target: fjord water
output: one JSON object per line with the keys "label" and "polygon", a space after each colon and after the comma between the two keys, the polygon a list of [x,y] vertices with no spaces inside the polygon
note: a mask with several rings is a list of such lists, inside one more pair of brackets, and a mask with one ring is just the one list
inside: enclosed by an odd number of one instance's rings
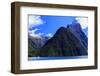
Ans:
{"label": "fjord water", "polygon": [[29,57],[28,60],[57,60],[60,59],[58,60],[62,59],[60,60],[65,59],[78,59],[82,58],[80,59],[88,58],[87,54],[86,56],[72,56],[60,57]]}

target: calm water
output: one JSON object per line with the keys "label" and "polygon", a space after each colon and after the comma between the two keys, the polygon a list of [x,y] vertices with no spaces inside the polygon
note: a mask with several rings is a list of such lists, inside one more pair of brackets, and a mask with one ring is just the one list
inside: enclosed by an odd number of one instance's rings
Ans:
{"label": "calm water", "polygon": [[28,57],[28,60],[51,60],[64,59],[79,59],[84,58],[88,58],[88,56],[65,56],[67,57],[63,56],[65,57]]}

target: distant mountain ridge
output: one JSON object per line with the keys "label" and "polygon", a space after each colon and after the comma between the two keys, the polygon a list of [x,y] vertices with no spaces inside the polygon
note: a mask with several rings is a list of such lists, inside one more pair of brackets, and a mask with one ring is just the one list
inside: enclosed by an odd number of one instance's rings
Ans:
{"label": "distant mountain ridge", "polygon": [[44,36],[40,37],[35,37],[28,35],[28,51],[29,49],[28,53],[29,51],[29,56],[37,56],[38,51],[36,50],[39,50],[49,39],[50,38],[45,36],[44,38]]}

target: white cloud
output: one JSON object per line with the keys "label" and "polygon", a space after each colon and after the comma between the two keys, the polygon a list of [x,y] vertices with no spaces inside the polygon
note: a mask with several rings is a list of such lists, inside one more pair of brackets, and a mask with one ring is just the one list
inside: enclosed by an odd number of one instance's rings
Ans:
{"label": "white cloud", "polygon": [[37,33],[35,32],[41,29],[37,29],[37,28],[33,30],[29,30],[29,35],[35,37],[42,37],[40,36],[44,34],[42,33]]}
{"label": "white cloud", "polygon": [[86,17],[76,17],[75,20],[76,18],[77,22],[81,24],[82,29],[85,29],[88,25],[88,18]]}
{"label": "white cloud", "polygon": [[29,25],[28,23],[29,27],[28,25],[29,29],[30,29],[30,28],[38,26],[44,23],[40,16],[36,16],[32,15],[33,16],[29,16]]}
{"label": "white cloud", "polygon": [[50,33],[49,32],[46,36],[50,37],[54,36]]}
{"label": "white cloud", "polygon": [[[34,15],[29,16],[29,24],[28,24],[28,28],[29,29],[28,32],[30,36],[33,36],[33,37],[39,37],[44,34],[43,33],[36,33],[37,31],[41,29],[35,28],[35,29],[31,29],[32,28],[37,26],[39,26],[45,22],[41,19],[41,16],[34,16]],[[31,29],[31,30],[30,30]]]}

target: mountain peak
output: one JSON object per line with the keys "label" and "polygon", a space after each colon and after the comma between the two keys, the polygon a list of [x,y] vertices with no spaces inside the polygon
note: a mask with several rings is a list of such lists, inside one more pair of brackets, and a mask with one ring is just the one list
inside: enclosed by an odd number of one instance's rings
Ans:
{"label": "mountain peak", "polygon": [[75,29],[81,29],[81,27],[80,23],[75,23],[77,24],[72,24],[72,27]]}
{"label": "mountain peak", "polygon": [[[84,39],[85,37],[83,32],[79,31],[79,33],[76,33],[78,32],[73,30],[76,28],[78,28],[78,30],[81,29],[77,26],[81,26],[79,24],[75,25],[77,24],[73,25],[70,25],[66,27],[60,27],[52,38],[46,42],[46,44],[42,47],[40,52],[39,55],[42,56],[76,56],[87,55],[87,47],[86,39]],[[84,35],[84,38],[81,38],[81,35],[83,37]],[[81,41],[85,40],[84,41],[84,42]],[[86,46],[84,45],[85,43],[86,45]]]}
{"label": "mountain peak", "polygon": [[57,30],[65,30],[66,28],[62,26],[63,27],[61,27]]}

